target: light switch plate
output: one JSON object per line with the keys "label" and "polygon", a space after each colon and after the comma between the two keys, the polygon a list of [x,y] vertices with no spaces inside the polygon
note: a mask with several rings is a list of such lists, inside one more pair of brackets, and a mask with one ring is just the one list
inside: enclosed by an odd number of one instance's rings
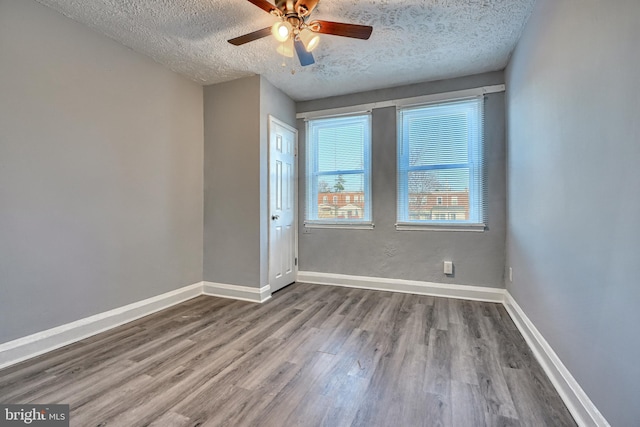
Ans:
{"label": "light switch plate", "polygon": [[452,275],[453,273],[453,265],[452,261],[444,261],[444,274],[448,275]]}

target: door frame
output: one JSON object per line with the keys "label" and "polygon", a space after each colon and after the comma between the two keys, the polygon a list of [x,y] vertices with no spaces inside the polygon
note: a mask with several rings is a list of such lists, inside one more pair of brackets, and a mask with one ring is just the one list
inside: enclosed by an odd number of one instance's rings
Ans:
{"label": "door frame", "polygon": [[267,213],[268,223],[268,255],[267,259],[268,265],[268,273],[267,277],[269,287],[271,284],[271,216],[271,154],[272,143],[276,143],[271,138],[273,125],[276,124],[294,133],[294,151],[295,155],[294,166],[294,217],[293,221],[294,233],[294,281],[297,281],[297,277],[299,269],[298,248],[298,184],[298,173],[299,169],[298,158],[298,141],[299,137],[297,129],[268,113],[268,121],[267,132],[268,136],[267,159],[267,181],[268,195],[267,199],[268,207]]}

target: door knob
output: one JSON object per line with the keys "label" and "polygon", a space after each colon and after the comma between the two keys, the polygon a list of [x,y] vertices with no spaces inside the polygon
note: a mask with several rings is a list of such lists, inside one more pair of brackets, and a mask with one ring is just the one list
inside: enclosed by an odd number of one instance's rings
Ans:
{"label": "door knob", "polygon": [[279,215],[273,215],[272,218],[272,220],[277,220],[279,219]]}

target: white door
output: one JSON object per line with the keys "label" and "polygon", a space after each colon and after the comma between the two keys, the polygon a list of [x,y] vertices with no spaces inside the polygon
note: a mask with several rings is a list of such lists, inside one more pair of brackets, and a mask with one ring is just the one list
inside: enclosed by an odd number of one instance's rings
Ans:
{"label": "white door", "polygon": [[269,206],[269,283],[271,292],[275,292],[283,287],[292,283],[296,280],[297,270],[297,196],[297,157],[297,130],[274,118],[269,115],[269,185],[270,189]]}

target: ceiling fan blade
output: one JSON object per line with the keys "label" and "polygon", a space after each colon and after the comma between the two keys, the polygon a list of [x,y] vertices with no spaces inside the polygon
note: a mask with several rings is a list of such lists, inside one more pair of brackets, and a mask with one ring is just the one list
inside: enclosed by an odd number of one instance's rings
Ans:
{"label": "ceiling fan blade", "polygon": [[[366,40],[370,38],[373,28],[370,26],[342,23],[327,21],[315,20],[308,25],[315,31],[319,33],[348,37]],[[318,29],[312,28],[316,25],[320,27]]]}
{"label": "ceiling fan blade", "polygon": [[248,0],[248,1],[262,9],[269,13],[273,10],[275,10],[276,6],[265,0]]}
{"label": "ceiling fan blade", "polygon": [[271,26],[266,28],[262,29],[228,40],[228,42],[236,46],[239,46],[252,41],[268,36],[271,32]]}
{"label": "ceiling fan blade", "polygon": [[298,40],[295,40],[294,45],[298,58],[300,62],[301,66],[306,66],[314,64],[315,62],[313,55],[309,52],[307,52],[302,42]]}

